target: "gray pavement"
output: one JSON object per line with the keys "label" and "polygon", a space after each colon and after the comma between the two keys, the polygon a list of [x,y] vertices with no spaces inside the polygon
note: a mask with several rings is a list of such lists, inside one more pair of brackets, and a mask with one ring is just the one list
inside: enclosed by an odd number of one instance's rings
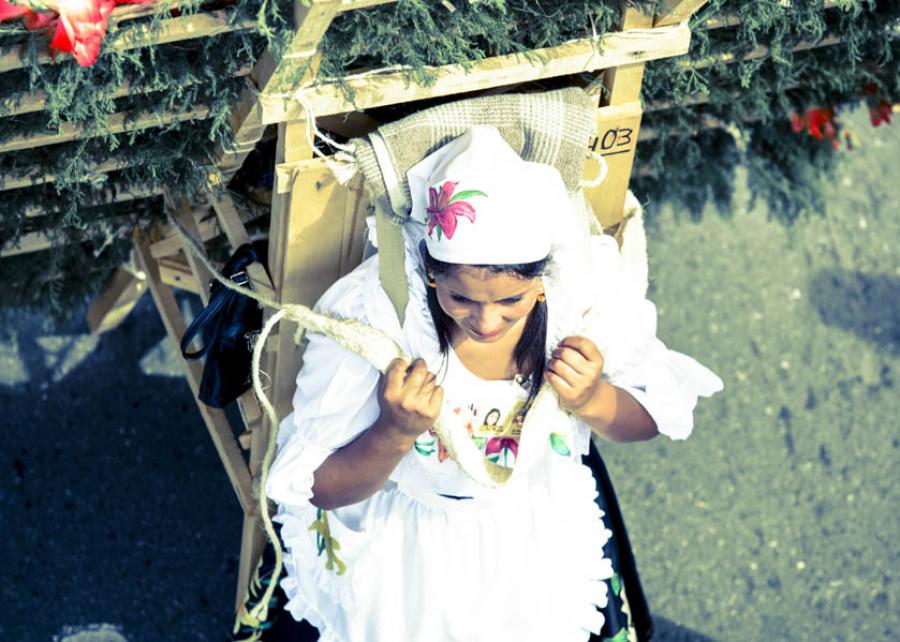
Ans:
{"label": "gray pavement", "polygon": [[241,512],[184,380],[178,374],[160,322],[148,296],[118,330],[97,338],[89,337],[83,320],[52,328],[33,315],[5,315],[0,346],[0,512],[3,516],[4,537],[0,538],[0,590],[5,607],[0,614],[0,642],[118,642],[116,635],[130,642],[222,640],[230,625],[241,530]]}
{"label": "gray pavement", "polygon": [[839,173],[825,191],[827,211],[790,229],[768,220],[765,207],[748,209],[746,190],[738,190],[734,211],[726,218],[707,210],[701,223],[691,223],[685,214],[663,206],[649,235],[653,295],[659,307],[659,335],[666,343],[707,363],[725,380],[725,391],[697,407],[695,434],[684,444],[658,439],[641,445],[609,446],[604,450],[629,523],[640,568],[655,612],[720,641],[893,641],[900,638],[898,574],[900,567],[900,485],[900,397],[896,388],[900,367],[900,204],[900,126],[871,129],[864,111],[847,120],[860,137],[864,148],[843,154]]}
{"label": "gray pavement", "polygon": [[[826,215],[787,228],[767,220],[765,207],[750,208],[742,187],[727,218],[709,209],[700,223],[666,206],[657,207],[649,232],[652,296],[659,306],[659,335],[672,347],[694,356],[721,374],[727,389],[697,409],[695,434],[687,441],[605,446],[603,451],[622,503],[646,589],[665,642],[891,641],[900,637],[898,609],[900,401],[894,382],[900,372],[900,180],[900,126],[871,129],[863,112],[849,119],[864,147],[842,156],[840,176],[828,187]],[[5,535],[0,541],[0,641],[119,642],[223,640],[230,625],[240,532],[240,511],[148,299],[118,329],[99,338],[88,337],[83,321],[52,327],[34,315],[6,313],[0,324],[0,503]]]}

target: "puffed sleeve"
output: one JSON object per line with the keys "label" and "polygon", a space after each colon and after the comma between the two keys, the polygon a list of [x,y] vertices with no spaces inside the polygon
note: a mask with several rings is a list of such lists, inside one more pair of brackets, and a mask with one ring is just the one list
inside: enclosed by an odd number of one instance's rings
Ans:
{"label": "puffed sleeve", "polygon": [[[297,377],[297,385],[293,400],[293,411],[279,425],[277,455],[269,471],[266,494],[280,504],[291,506],[307,506],[312,495],[313,473],[331,453],[350,442],[377,419],[379,410],[376,394],[380,375],[368,362],[324,336],[311,334],[303,358],[303,366]],[[368,270],[364,267],[334,284],[316,305],[317,309],[342,318],[353,318],[366,321],[363,295]]]}
{"label": "puffed sleeve", "polygon": [[610,383],[629,392],[652,416],[660,433],[674,439],[686,439],[693,430],[693,411],[699,397],[707,397],[723,389],[723,383],[717,375],[691,357],[670,349],[657,338],[657,314],[655,305],[644,297],[644,293],[632,280],[621,274],[618,253],[610,254],[608,248],[599,257],[598,268],[605,284],[592,312],[593,324],[598,330],[595,340],[604,357],[604,376]]}

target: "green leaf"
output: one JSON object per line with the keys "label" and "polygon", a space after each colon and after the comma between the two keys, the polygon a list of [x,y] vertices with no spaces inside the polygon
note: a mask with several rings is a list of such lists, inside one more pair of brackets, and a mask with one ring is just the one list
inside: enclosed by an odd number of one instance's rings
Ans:
{"label": "green leaf", "polygon": [[617,573],[613,573],[612,577],[610,579],[610,584],[614,595],[619,596],[621,591],[622,585],[620,577]]}
{"label": "green leaf", "polygon": [[605,637],[601,638],[601,642],[628,642],[628,637],[626,628],[622,628],[612,637]]}
{"label": "green leaf", "polygon": [[552,449],[559,454],[564,456],[568,456],[572,453],[567,445],[563,436],[559,433],[550,433],[550,441]]}
{"label": "green leaf", "polygon": [[421,447],[418,443],[414,443],[414,447],[418,453],[424,456],[429,456],[434,454],[435,450],[433,444],[435,442],[431,442]]}
{"label": "green leaf", "polygon": [[448,202],[449,205],[456,201],[475,196],[480,196],[487,197],[487,194],[478,190],[465,190],[455,194],[454,194]]}

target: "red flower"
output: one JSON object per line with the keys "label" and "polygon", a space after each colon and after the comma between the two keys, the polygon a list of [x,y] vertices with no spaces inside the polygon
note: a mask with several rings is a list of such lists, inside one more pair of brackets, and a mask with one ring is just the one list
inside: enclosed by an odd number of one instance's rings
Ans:
{"label": "red flower", "polygon": [[[834,139],[836,132],[834,125],[834,111],[829,108],[814,108],[807,111],[806,117],[809,133],[815,138],[819,140],[824,140],[825,138]],[[824,134],[822,130],[824,127]]]}
{"label": "red flower", "polygon": [[871,124],[876,127],[882,124],[882,123],[891,124],[891,119],[892,107],[890,103],[883,99],[879,99],[875,106],[869,106]]}
{"label": "red flower", "polygon": [[12,4],[6,0],[0,0],[0,22],[13,18],[17,18],[29,12],[28,7],[20,5]]}
{"label": "red flower", "polygon": [[796,113],[791,114],[791,126],[793,131],[798,133],[806,129],[809,134],[818,140],[830,140],[833,148],[837,149],[840,145],[839,134],[839,124],[833,109],[817,107],[807,110],[802,117]]}
{"label": "red flower", "polygon": [[105,36],[110,15],[117,4],[142,3],[151,0],[42,0],[40,7],[50,10],[46,12],[35,12],[25,6],[12,5],[6,0],[0,0],[0,21],[13,17],[22,16],[24,25],[30,30],[48,29],[55,26],[55,32],[50,44],[51,52],[67,52],[72,54],[78,64],[82,66],[90,66],[95,62],[99,54],[101,42]]}
{"label": "red flower", "polygon": [[53,13],[36,13],[29,11],[23,18],[23,23],[28,30],[34,31],[49,28],[56,25],[59,17]]}
{"label": "red flower", "polygon": [[493,456],[499,461],[502,457],[504,466],[511,456],[514,463],[518,453],[518,441],[511,437],[495,437],[488,440],[485,446],[485,455],[489,457]]}
{"label": "red flower", "polygon": [[438,240],[444,235],[451,240],[458,224],[458,217],[463,216],[474,222],[477,215],[473,206],[462,199],[474,196],[487,196],[483,192],[476,190],[466,190],[455,195],[452,194],[459,182],[445,181],[439,191],[434,188],[429,188],[429,205],[426,209],[429,215],[427,232],[430,237],[434,229],[438,225]]}

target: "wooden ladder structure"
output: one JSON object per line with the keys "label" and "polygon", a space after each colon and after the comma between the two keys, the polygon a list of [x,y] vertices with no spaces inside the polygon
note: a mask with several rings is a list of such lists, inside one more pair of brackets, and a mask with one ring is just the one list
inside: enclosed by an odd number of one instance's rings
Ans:
{"label": "wooden ladder structure", "polygon": [[[355,91],[353,104],[336,83],[314,84],[316,48],[331,23],[339,13],[391,3],[396,0],[314,0],[308,5],[295,2],[295,33],[289,50],[278,60],[266,52],[247,76],[243,97],[233,110],[231,123],[235,146],[218,150],[214,164],[227,177],[234,174],[261,138],[266,127],[277,123],[276,167],[268,236],[268,263],[271,280],[258,264],[249,271],[255,289],[285,303],[312,305],[330,285],[362,261],[367,206],[361,176],[340,187],[324,161],[315,157],[306,135],[306,120],[312,112],[320,128],[348,136],[361,136],[380,125],[360,110],[389,105],[476,92],[504,92],[525,83],[554,77],[590,75],[597,97],[597,134],[589,146],[604,156],[610,169],[604,184],[587,192],[602,227],[609,228],[621,220],[641,122],[640,90],[646,61],[686,54],[691,40],[687,20],[706,0],[669,0],[662,13],[653,17],[628,8],[623,14],[619,31],[604,35],[600,50],[593,39],[578,40],[534,52],[535,56],[509,55],[484,59],[465,68],[458,64],[434,68],[436,82],[428,88],[411,85],[401,71],[350,75],[343,80]],[[171,340],[178,346],[186,325],[172,288],[195,292],[207,303],[209,274],[172,228],[134,233],[134,256],[138,274],[121,270],[88,312],[92,330],[103,331],[123,317],[146,288],[150,291]],[[256,500],[261,464],[273,427],[267,424],[251,391],[238,399],[244,430],[237,437],[224,412],[197,404],[241,507],[244,517],[236,601],[240,604],[265,542]],[[174,189],[166,194],[166,205],[188,233],[201,243],[224,232],[233,250],[250,239],[240,210],[224,191],[210,185],[206,204],[192,203]],[[270,378],[269,394],[280,417],[288,413],[302,354],[293,339],[295,329],[284,321],[269,343],[262,368]],[[180,360],[189,384],[196,397],[202,373],[202,363]],[[298,70],[306,70],[300,84],[310,112],[290,97]],[[595,174],[594,161],[587,161],[586,176]]]}

